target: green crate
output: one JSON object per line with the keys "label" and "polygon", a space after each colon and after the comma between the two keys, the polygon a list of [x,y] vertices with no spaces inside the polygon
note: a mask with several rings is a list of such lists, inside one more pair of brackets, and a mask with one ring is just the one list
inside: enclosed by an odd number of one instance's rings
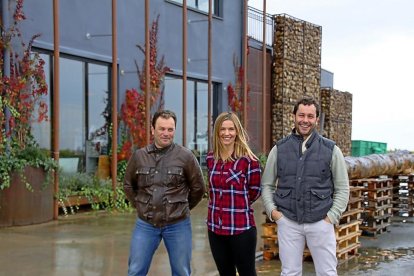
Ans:
{"label": "green crate", "polygon": [[352,152],[352,156],[358,157],[373,154],[379,154],[386,153],[387,151],[387,143],[371,141],[356,140],[352,140],[352,148],[351,146]]}

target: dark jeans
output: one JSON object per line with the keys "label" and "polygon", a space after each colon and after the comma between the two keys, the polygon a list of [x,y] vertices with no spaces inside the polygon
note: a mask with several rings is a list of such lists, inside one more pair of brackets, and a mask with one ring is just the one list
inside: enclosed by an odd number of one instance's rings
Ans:
{"label": "dark jeans", "polygon": [[257,229],[253,227],[248,230],[238,235],[218,235],[210,231],[208,231],[209,242],[213,257],[215,261],[218,270],[221,276],[236,276],[236,267],[239,276],[256,276],[255,264],[255,260],[257,237]]}

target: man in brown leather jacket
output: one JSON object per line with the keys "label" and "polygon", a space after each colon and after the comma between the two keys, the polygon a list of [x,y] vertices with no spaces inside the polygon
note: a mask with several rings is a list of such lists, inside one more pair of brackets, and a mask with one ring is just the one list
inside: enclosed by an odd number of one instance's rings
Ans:
{"label": "man in brown leather jacket", "polygon": [[176,116],[172,111],[165,110],[154,113],[151,130],[154,137],[154,143],[136,151],[130,159],[127,166],[124,182],[124,189],[129,200],[136,208],[138,216],[131,241],[128,275],[147,275],[153,255],[158,247],[162,238],[169,256],[172,275],[191,275],[190,265],[192,248],[192,235],[190,217],[190,209],[194,208],[200,201],[205,191],[205,185],[200,167],[195,157],[190,150],[173,142],[176,125]]}

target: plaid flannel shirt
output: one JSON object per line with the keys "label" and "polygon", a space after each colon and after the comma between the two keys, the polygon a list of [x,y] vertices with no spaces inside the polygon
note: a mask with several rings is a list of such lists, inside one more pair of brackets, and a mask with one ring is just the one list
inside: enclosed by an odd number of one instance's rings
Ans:
{"label": "plaid flannel shirt", "polygon": [[220,235],[236,235],[255,226],[253,211],[251,204],[259,198],[261,191],[260,185],[261,175],[260,163],[256,160],[252,160],[248,157],[242,157],[234,161],[228,162],[224,162],[221,160],[215,160],[213,155],[210,151],[206,158],[208,171],[209,185],[209,198],[207,224],[209,230]]}

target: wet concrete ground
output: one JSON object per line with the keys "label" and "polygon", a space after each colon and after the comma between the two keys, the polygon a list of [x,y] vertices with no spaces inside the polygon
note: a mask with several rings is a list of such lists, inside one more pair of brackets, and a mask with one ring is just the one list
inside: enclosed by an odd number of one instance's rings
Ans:
{"label": "wet concrete ground", "polygon": [[[6,228],[0,228],[0,275],[15,275],[19,276],[30,275],[80,275],[84,276],[101,275],[126,275],[130,237],[135,221],[135,214],[110,214],[103,212],[89,212],[61,218],[57,221],[37,225]],[[359,251],[360,255],[338,266],[338,275],[414,275],[414,218],[405,218],[395,217],[387,232],[374,238],[366,237],[359,238],[362,245]],[[208,244],[205,222],[207,203],[203,201],[192,212],[193,238],[193,250],[192,269],[193,275],[218,275]],[[163,244],[161,244],[153,259],[149,275],[170,275],[169,261]],[[279,260],[264,261],[259,258],[257,262],[258,275],[280,275],[280,264]],[[256,220],[258,227],[258,240],[257,251],[262,245],[261,237],[262,230],[260,225],[265,219],[261,202],[254,204]],[[312,261],[304,261],[304,275],[315,275]]]}

